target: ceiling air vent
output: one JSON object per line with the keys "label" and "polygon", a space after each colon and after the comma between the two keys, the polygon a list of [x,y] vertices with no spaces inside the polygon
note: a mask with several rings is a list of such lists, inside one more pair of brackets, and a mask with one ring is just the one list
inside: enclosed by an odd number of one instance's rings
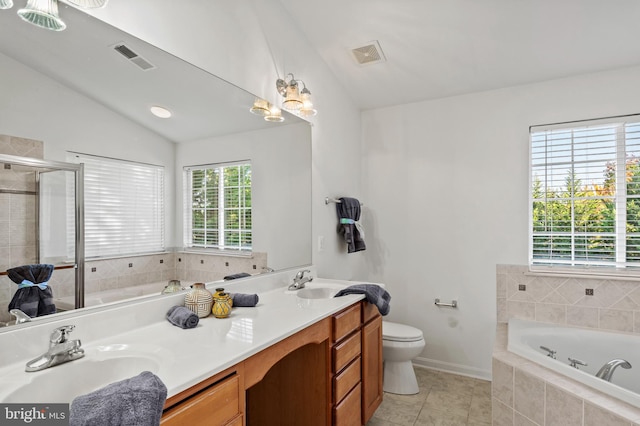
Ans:
{"label": "ceiling air vent", "polygon": [[367,44],[361,47],[353,48],[351,51],[357,63],[361,65],[365,65],[387,61],[383,53],[378,41],[372,41]]}
{"label": "ceiling air vent", "polygon": [[155,68],[155,66],[145,59],[139,55],[123,43],[119,43],[115,45],[114,44],[113,49],[129,60],[131,62],[140,68],[145,71]]}

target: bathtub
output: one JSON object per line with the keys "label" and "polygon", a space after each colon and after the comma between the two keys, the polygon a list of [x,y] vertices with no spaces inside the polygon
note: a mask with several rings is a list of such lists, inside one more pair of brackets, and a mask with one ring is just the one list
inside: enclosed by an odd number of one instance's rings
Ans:
{"label": "bathtub", "polygon": [[[139,298],[151,295],[161,294],[162,291],[168,283],[168,281],[157,282],[97,292],[85,293],[85,307],[101,305]],[[63,311],[75,309],[75,296],[71,296],[54,298],[54,303],[58,311]],[[181,281],[181,287],[188,287],[194,283],[193,281]]]}
{"label": "bathtub", "polygon": [[[508,351],[512,352],[605,393],[640,408],[640,336],[636,335],[578,328],[514,319],[510,319],[508,329]],[[611,383],[595,376],[599,369],[607,362],[617,358],[625,359],[632,365],[631,369],[617,368],[613,374]],[[578,366],[579,370],[569,365],[568,357],[579,359],[587,364],[587,366]],[[540,345],[556,351],[556,359],[550,358]]]}

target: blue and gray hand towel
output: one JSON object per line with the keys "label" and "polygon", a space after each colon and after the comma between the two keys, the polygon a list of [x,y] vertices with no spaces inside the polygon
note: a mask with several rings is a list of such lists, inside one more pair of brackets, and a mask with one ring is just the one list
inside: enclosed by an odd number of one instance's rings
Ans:
{"label": "blue and gray hand towel", "polygon": [[70,426],[155,426],[159,425],[167,394],[167,389],[164,383],[154,374],[147,370],[137,376],[113,383],[88,394],[76,397],[72,402],[70,408]]}
{"label": "blue and gray hand towel", "polygon": [[341,203],[336,203],[336,209],[339,222],[338,228],[338,232],[343,235],[349,253],[365,250],[366,247],[362,233],[362,228],[359,223],[361,208],[359,200],[347,197],[343,197],[339,199]]}
{"label": "blue and gray hand towel", "polygon": [[12,268],[7,270],[7,275],[14,283],[18,284],[18,289],[9,304],[8,310],[19,309],[31,317],[41,316],[51,314],[56,312],[52,291],[48,284],[54,269],[54,266],[50,264],[32,264]]}
{"label": "blue and gray hand towel", "polygon": [[385,316],[389,313],[391,296],[385,289],[378,285],[374,284],[355,284],[339,291],[334,297],[337,297],[349,294],[363,294],[366,296],[366,300],[370,303],[376,305],[381,315]]}

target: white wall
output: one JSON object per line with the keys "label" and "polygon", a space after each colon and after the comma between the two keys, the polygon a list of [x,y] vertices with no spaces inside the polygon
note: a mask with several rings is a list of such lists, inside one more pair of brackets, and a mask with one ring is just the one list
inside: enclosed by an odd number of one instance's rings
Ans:
{"label": "white wall", "polygon": [[[527,264],[528,230],[528,127],[533,125],[640,112],[640,67],[613,71],[438,100],[410,104],[364,112],[362,127],[363,177],[365,189],[368,248],[366,256],[370,280],[385,282],[392,296],[390,319],[416,326],[423,330],[427,345],[418,362],[430,366],[489,378],[496,319],[496,264]],[[459,309],[438,308],[432,305],[436,296],[447,302],[453,299],[459,300]]]}
{"label": "white wall", "polygon": [[[187,0],[180,2],[172,0],[111,0],[106,8],[90,11],[92,15],[257,95],[274,102],[282,102],[275,90],[275,80],[290,72],[306,83],[313,95],[315,105],[319,112],[312,120],[313,162],[312,176],[313,180],[312,198],[314,263],[317,267],[319,275],[331,278],[355,278],[364,274],[364,257],[362,253],[347,254],[343,243],[339,241],[336,229],[337,218],[334,205],[324,205],[324,197],[348,196],[362,197],[360,175],[360,112],[347,97],[346,93],[283,7],[278,0],[225,1],[221,0]],[[316,242],[318,236],[325,236],[325,250],[319,251]]]}

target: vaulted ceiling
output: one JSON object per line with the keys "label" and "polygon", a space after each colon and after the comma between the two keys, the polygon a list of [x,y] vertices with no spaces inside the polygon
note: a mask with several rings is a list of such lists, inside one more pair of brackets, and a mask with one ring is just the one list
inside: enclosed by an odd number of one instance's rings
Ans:
{"label": "vaulted ceiling", "polygon": [[[321,0],[280,0],[292,17],[359,107],[368,109],[487,90],[630,66],[640,64],[640,0]],[[377,39],[386,58],[385,62],[366,65],[357,64],[350,50],[368,44]]]}

